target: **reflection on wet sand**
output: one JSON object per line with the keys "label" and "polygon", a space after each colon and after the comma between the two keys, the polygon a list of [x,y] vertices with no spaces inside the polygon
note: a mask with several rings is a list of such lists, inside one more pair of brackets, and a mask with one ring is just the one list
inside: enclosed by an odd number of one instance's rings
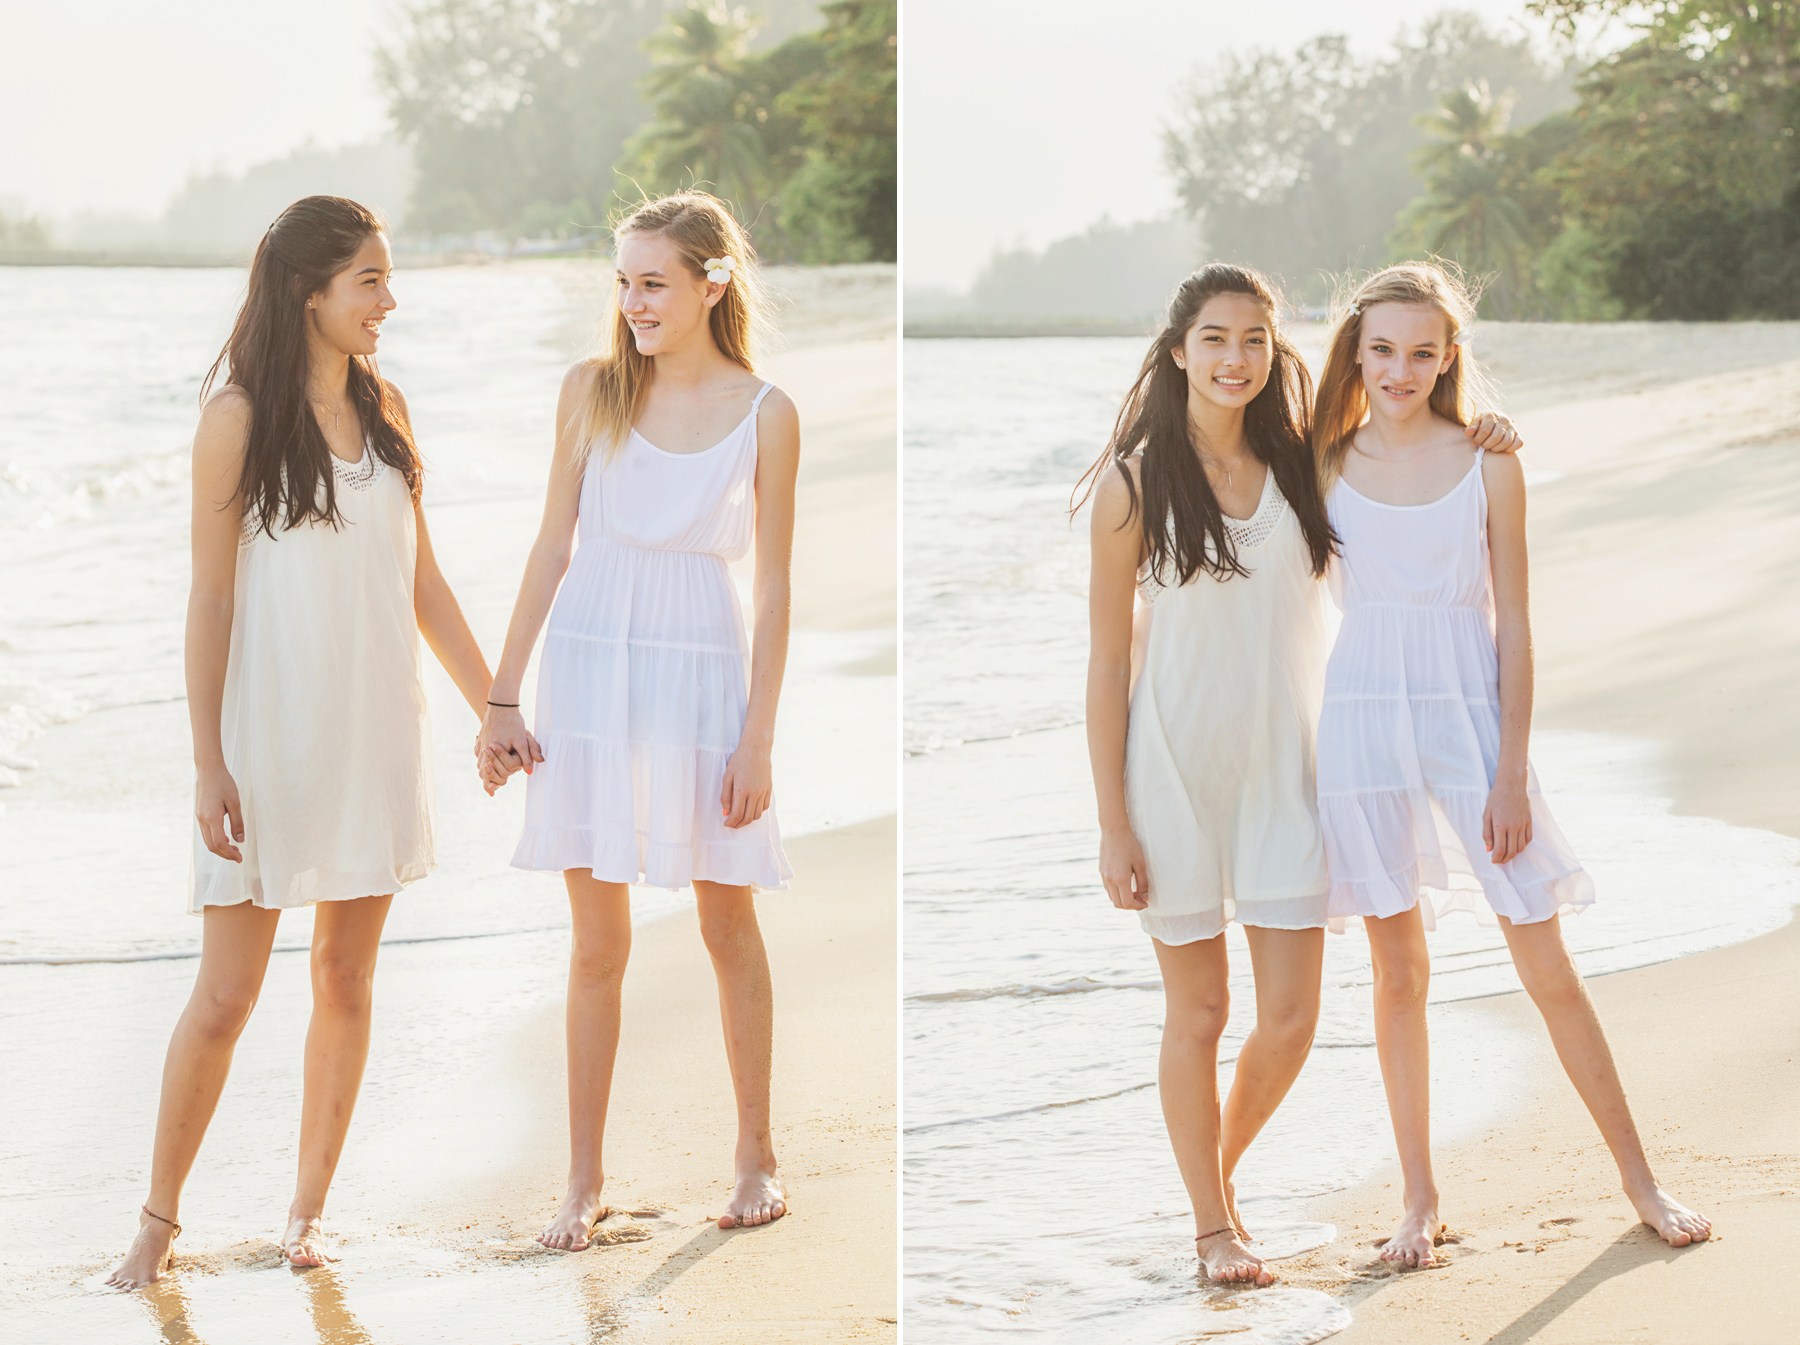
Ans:
{"label": "reflection on wet sand", "polygon": [[596,1276],[584,1274],[582,1296],[589,1345],[616,1339],[623,1333],[629,1324],[628,1315],[611,1289]]}
{"label": "reflection on wet sand", "polygon": [[173,1272],[164,1275],[160,1280],[137,1291],[137,1295],[149,1310],[158,1324],[162,1339],[170,1345],[205,1345],[204,1341],[193,1329],[189,1319],[192,1307]]}
{"label": "reflection on wet sand", "polygon": [[343,1284],[335,1266],[325,1265],[292,1272],[304,1286],[313,1325],[321,1345],[376,1345],[375,1339],[358,1321],[346,1301]]}

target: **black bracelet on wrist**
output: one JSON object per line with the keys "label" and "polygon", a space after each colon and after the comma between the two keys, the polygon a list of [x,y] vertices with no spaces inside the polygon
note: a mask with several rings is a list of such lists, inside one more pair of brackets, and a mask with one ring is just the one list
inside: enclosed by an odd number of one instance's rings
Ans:
{"label": "black bracelet on wrist", "polygon": [[520,708],[520,703],[499,703],[488,700],[487,704],[492,707],[497,708]]}

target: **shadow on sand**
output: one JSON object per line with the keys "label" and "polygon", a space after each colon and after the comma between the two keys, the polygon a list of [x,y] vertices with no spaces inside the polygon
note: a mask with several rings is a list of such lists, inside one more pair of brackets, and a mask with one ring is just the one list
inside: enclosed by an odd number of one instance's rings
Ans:
{"label": "shadow on sand", "polygon": [[1554,1320],[1607,1280],[1649,1264],[1671,1262],[1690,1249],[1671,1247],[1642,1226],[1636,1226],[1618,1237],[1586,1266],[1539,1302],[1530,1307],[1488,1339],[1487,1345],[1523,1345],[1533,1340]]}

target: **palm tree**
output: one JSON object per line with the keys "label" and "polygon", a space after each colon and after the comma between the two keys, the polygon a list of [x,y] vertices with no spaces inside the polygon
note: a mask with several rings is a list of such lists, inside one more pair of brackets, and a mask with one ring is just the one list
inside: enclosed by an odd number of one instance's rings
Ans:
{"label": "palm tree", "polygon": [[1409,205],[1400,218],[1401,235],[1421,243],[1428,252],[1452,258],[1470,272],[1494,276],[1487,292],[1498,317],[1515,316],[1524,290],[1523,272],[1528,251],[1529,218],[1523,206],[1506,191],[1506,127],[1512,103],[1510,93],[1495,98],[1482,80],[1442,95],[1438,109],[1415,118],[1414,122],[1436,139],[1415,151],[1414,160],[1425,178],[1425,194]]}
{"label": "palm tree", "polygon": [[633,151],[652,188],[670,190],[703,183],[735,206],[741,218],[751,218],[763,202],[769,155],[754,116],[754,100],[744,87],[742,71],[753,29],[743,9],[706,8],[695,2],[675,12],[645,44],[654,62],[644,85],[653,102],[655,117],[634,139]]}

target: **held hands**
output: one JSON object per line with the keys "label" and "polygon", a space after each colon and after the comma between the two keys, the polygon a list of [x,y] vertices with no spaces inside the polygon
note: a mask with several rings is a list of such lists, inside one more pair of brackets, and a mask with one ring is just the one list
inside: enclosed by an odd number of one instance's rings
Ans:
{"label": "held hands", "polygon": [[521,713],[515,708],[489,707],[475,742],[476,766],[484,787],[490,798],[515,773],[523,768],[529,775],[534,764],[545,760],[541,747],[526,728]]}
{"label": "held hands", "polygon": [[233,842],[243,843],[245,837],[244,816],[237,787],[228,769],[221,764],[199,770],[196,794],[196,815],[205,844],[211,852],[234,863],[242,863],[242,853]]}
{"label": "held hands", "polygon": [[1481,414],[1463,431],[1474,445],[1488,452],[1502,454],[1517,453],[1523,446],[1523,440],[1510,418],[1497,412],[1488,411]]}
{"label": "held hands", "polygon": [[1529,843],[1532,837],[1531,812],[1527,793],[1523,785],[1506,785],[1496,784],[1490,793],[1483,814],[1483,839],[1494,865],[1503,865],[1519,854]]}
{"label": "held hands", "polygon": [[740,742],[727,762],[723,779],[720,800],[724,825],[730,829],[740,828],[753,822],[767,810],[772,796],[772,769],[769,749]]}
{"label": "held hands", "polygon": [[1116,832],[1103,830],[1100,851],[1100,871],[1107,894],[1116,908],[1123,910],[1142,910],[1147,907],[1149,891],[1146,862],[1139,842],[1129,828]]}

